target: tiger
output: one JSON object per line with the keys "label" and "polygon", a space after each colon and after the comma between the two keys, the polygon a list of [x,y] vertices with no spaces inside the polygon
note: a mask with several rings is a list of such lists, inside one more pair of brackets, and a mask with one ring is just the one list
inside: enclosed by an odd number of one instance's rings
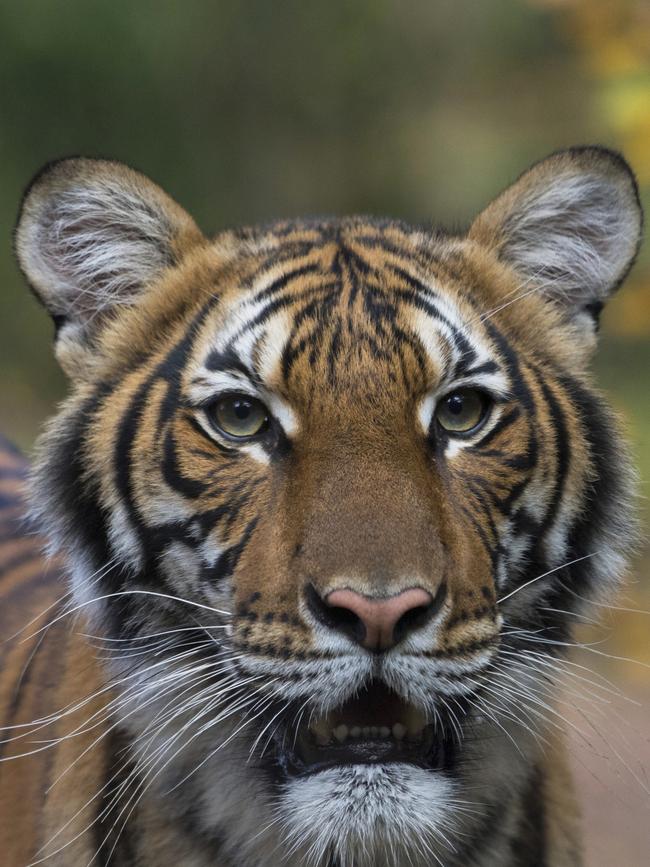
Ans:
{"label": "tiger", "polygon": [[25,192],[15,232],[15,251],[26,281],[55,323],[55,355],[70,383],[68,395],[37,443],[26,496],[27,462],[7,445],[2,446],[2,734],[0,847],[3,865],[114,865],[118,867],[571,867],[582,864],[580,818],[558,698],[576,620],[616,592],[636,537],[635,474],[620,423],[591,380],[600,312],[633,265],[641,239],[642,215],[634,173],[620,154],[597,145],[559,150],[526,170],[461,232],[367,216],[296,219],[222,231],[208,240],[188,213],[143,174],[115,161],[71,157],[45,166]]}

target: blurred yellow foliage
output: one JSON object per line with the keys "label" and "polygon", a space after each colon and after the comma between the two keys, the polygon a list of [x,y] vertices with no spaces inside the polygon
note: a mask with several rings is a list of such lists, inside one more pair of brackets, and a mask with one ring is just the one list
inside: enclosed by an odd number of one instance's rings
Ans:
{"label": "blurred yellow foliage", "polygon": [[608,333],[620,335],[631,338],[641,338],[647,336],[650,332],[650,281],[647,268],[637,268],[633,276],[625,286],[625,291],[618,296],[615,303],[608,307],[606,325]]}
{"label": "blurred yellow foliage", "polygon": [[[585,73],[595,80],[598,94],[595,107],[635,169],[641,188],[650,188],[650,2],[646,0],[531,0],[532,5],[548,9],[556,18],[560,31],[575,50]],[[647,254],[636,269],[635,280],[617,302],[608,323],[612,330],[629,335],[647,335],[650,331],[650,258]]]}
{"label": "blurred yellow foliage", "polygon": [[625,75],[636,72],[648,72],[650,61],[650,4],[645,0],[531,0],[531,5],[555,11],[562,22],[562,26],[574,45],[581,51],[589,68],[597,74],[606,76]]}
{"label": "blurred yellow foliage", "polygon": [[622,147],[633,162],[641,183],[650,185],[650,3],[646,0],[533,0],[534,5],[555,9],[562,32],[575,48],[587,72],[600,82],[602,89],[600,109],[621,142]]}
{"label": "blurred yellow foliage", "polygon": [[620,139],[627,156],[635,167],[640,184],[650,186],[650,70],[644,78],[634,79],[612,80],[604,89],[602,97],[603,111]]}
{"label": "blurred yellow foliage", "polygon": [[600,82],[602,89],[601,110],[620,140],[623,148],[633,161],[641,183],[650,185],[650,3],[646,0],[533,0],[534,5],[554,9],[562,31],[575,48],[587,72]]}

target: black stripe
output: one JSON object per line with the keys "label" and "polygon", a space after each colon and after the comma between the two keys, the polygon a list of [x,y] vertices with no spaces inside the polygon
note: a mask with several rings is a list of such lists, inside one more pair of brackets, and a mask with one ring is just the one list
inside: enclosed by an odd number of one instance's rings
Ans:
{"label": "black stripe", "polygon": [[465,377],[496,373],[499,371],[499,367],[495,361],[491,360],[475,366],[466,368],[462,367],[460,361],[456,373],[456,375]]}
{"label": "black stripe", "polygon": [[[330,323],[333,314],[332,309],[340,293],[340,286],[331,283],[321,288],[329,293],[323,297],[312,300],[294,315],[291,332],[284,347],[281,360],[282,372],[285,382],[289,379],[292,369],[299,357],[309,350],[312,364],[314,351],[321,346],[322,339],[325,332],[326,325]],[[313,317],[311,330],[307,334],[303,334],[296,344],[296,339],[301,325],[309,316]],[[340,317],[336,320],[340,323]]]}
{"label": "black stripe", "polygon": [[197,479],[193,479],[183,475],[179,468],[176,444],[172,430],[168,429],[165,435],[163,449],[162,472],[164,480],[169,486],[189,499],[196,499],[206,492],[208,486]]}
{"label": "black stripe", "polygon": [[538,766],[532,772],[525,790],[522,795],[521,806],[521,817],[518,825],[517,836],[511,840],[511,851],[513,858],[512,867],[547,867],[547,845],[545,824],[546,820],[546,813],[544,791],[544,780],[541,770]]}
{"label": "black stripe", "polygon": [[203,571],[202,579],[214,586],[230,578],[236,569],[239,560],[259,520],[256,516],[247,526],[240,541],[227,549],[220,555],[215,565],[211,567],[206,567]]}
{"label": "black stripe", "polygon": [[498,500],[494,493],[490,488],[488,483],[481,479],[473,479],[463,474],[465,482],[471,493],[483,511],[493,537],[495,544],[498,537],[498,533],[495,521],[492,512],[489,500],[491,500],[493,506]]}
{"label": "black stripe", "polygon": [[500,434],[514,423],[521,415],[521,411],[519,407],[515,405],[496,422],[489,430],[484,437],[474,444],[474,448],[481,450]]}
{"label": "black stripe", "polygon": [[228,348],[231,349],[241,337],[245,333],[256,328],[268,320],[274,313],[291,305],[300,303],[303,300],[323,291],[331,290],[331,285],[319,285],[301,291],[293,295],[289,295],[280,298],[276,298],[268,303],[254,318],[242,325],[229,341]]}
{"label": "black stripe", "polygon": [[571,457],[571,446],[564,414],[560,405],[551,389],[540,374],[533,368],[545,397],[554,430],[555,453],[557,462],[555,479],[550,502],[540,528],[540,544],[543,537],[550,528],[554,522],[562,500]]}
{"label": "black stripe", "polygon": [[[287,272],[283,274],[275,280],[267,287],[253,296],[253,301],[267,300],[272,298],[286,288],[293,281],[307,274],[312,274],[320,271],[320,265],[316,263],[311,263]],[[277,264],[277,260],[272,260],[272,264]]]}
{"label": "black stripe", "polygon": [[[589,447],[591,461],[589,482],[586,487],[581,513],[570,533],[568,559],[575,559],[601,549],[604,536],[611,542],[614,538],[625,539],[629,538],[631,518],[628,501],[624,496],[625,464],[621,454],[617,425],[612,413],[600,397],[590,392],[587,388],[571,377],[562,376],[559,383],[566,391],[581,423],[582,432]],[[590,560],[571,566],[571,588],[580,595],[586,591],[591,580],[592,568]]]}
{"label": "black stripe", "polygon": [[473,862],[475,863],[475,856],[488,851],[502,828],[502,819],[507,807],[505,796],[498,804],[491,805],[487,808],[483,817],[470,836],[462,838],[456,845],[456,854],[453,862],[460,867],[466,867]]}
{"label": "black stripe", "polygon": [[461,505],[461,509],[473,525],[486,552],[490,560],[492,569],[495,570],[498,559],[498,550],[490,543],[485,529],[482,525],[464,505]]}
{"label": "black stripe", "polygon": [[397,324],[397,310],[394,304],[385,300],[385,291],[380,287],[371,285],[364,287],[364,306],[380,335],[386,339],[399,356],[402,369],[402,377],[405,383],[411,384],[406,375],[406,368],[404,356],[404,348],[408,347],[412,352],[422,380],[424,379],[428,365],[428,360],[419,342]]}
{"label": "black stripe", "polygon": [[[42,634],[34,637],[33,642],[34,648],[27,657],[26,663],[20,673],[14,687],[11,700],[6,710],[2,728],[5,734],[10,730],[17,720],[21,703],[34,672],[37,662],[47,647],[48,651],[50,641],[57,638],[57,629],[46,629]],[[12,741],[12,737],[0,737],[0,761],[3,760],[5,752]],[[64,608],[63,602],[59,602],[52,610],[51,618],[53,622]],[[53,665],[61,664],[61,656],[59,652],[50,655],[53,660]],[[46,684],[41,684],[41,691],[46,692],[47,688],[58,682],[56,678]],[[22,636],[17,636],[15,640],[20,643]],[[48,707],[48,714],[53,710]],[[41,735],[44,739],[46,735],[41,732]]]}
{"label": "black stripe", "polygon": [[131,475],[132,453],[133,445],[150,390],[157,379],[166,379],[168,383],[168,392],[161,408],[161,416],[165,417],[176,393],[186,357],[190,351],[197,331],[216,302],[212,298],[196,315],[190,324],[186,333],[167,354],[163,360],[138,388],[122,418],[115,443],[113,460],[115,484],[128,514],[131,526],[138,538],[148,564],[153,564],[156,551],[151,550],[146,526],[136,506]]}
{"label": "black stripe", "polygon": [[[68,533],[80,541],[93,560],[93,568],[98,569],[106,564],[111,556],[108,545],[108,534],[105,514],[100,504],[100,496],[97,480],[87,478],[86,467],[83,460],[87,433],[104,399],[112,390],[114,383],[106,383],[77,410],[73,419],[67,423],[66,438],[52,442],[46,468],[50,490],[55,493],[56,500],[51,505],[60,514],[66,516]],[[121,588],[123,577],[118,575],[118,570],[112,569],[103,577],[111,593]]]}
{"label": "black stripe", "polygon": [[[131,786],[126,785],[127,777],[135,771],[135,766],[129,755],[128,740],[118,727],[114,727],[107,733],[105,742],[101,747],[105,752],[104,780],[103,785],[96,788],[104,794],[96,799],[96,817],[92,827],[96,863],[102,867],[135,867],[137,856],[135,841],[135,828],[137,824],[139,799],[135,801],[135,807],[131,813],[130,808],[126,809],[129,795],[133,793],[139,782],[139,777],[132,778]],[[102,821],[101,816],[120,786],[125,786],[111,812]]]}
{"label": "black stripe", "polygon": [[[407,236],[405,246],[401,247],[391,242],[384,236],[378,234],[372,236],[357,234],[353,239],[355,244],[373,250],[380,250],[387,254],[396,256],[404,261],[408,259],[411,264],[415,261],[423,271],[430,273],[433,277],[438,278],[438,273],[432,266],[442,266],[442,261],[433,251],[429,245],[426,249],[417,249]],[[399,228],[408,236],[413,232],[412,227],[395,223],[386,222],[385,227],[390,229]],[[452,277],[460,278],[449,266],[448,260],[444,265],[445,271]],[[383,228],[380,224],[377,228]]]}
{"label": "black stripe", "polygon": [[314,331],[302,337],[297,344],[287,342],[283,350],[281,361],[282,376],[285,382],[288,382],[292,369],[297,360],[313,342],[317,335],[317,331]]}
{"label": "black stripe", "polygon": [[[474,364],[476,359],[476,353],[472,345],[459,328],[455,325],[439,310],[435,304],[429,299],[436,294],[431,288],[402,268],[392,266],[391,270],[399,277],[410,286],[413,291],[409,293],[404,290],[395,288],[394,292],[397,296],[426,313],[433,319],[441,323],[450,330],[463,359],[463,363],[469,366]],[[422,297],[423,293],[427,297]]]}
{"label": "black stripe", "polygon": [[526,383],[520,367],[518,355],[502,332],[491,322],[486,322],[485,326],[490,337],[495,343],[506,365],[508,375],[513,387],[514,395],[525,409],[530,413],[531,417],[536,417],[536,408],[532,395]]}
{"label": "black stripe", "polygon": [[242,373],[249,379],[254,380],[257,376],[243,362],[233,350],[225,351],[215,349],[210,352],[205,362],[205,366],[208,370],[215,371],[237,371]]}

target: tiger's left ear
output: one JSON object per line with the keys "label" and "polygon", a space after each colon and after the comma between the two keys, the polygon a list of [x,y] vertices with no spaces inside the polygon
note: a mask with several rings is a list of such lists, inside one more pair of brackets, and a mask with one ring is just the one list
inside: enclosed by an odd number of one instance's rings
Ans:
{"label": "tiger's left ear", "polygon": [[634,261],[641,240],[642,212],[634,175],[626,162],[618,153],[599,147],[579,147],[556,153],[534,165],[480,214],[471,227],[468,237],[495,251],[500,260],[511,265],[521,276],[522,292],[536,289],[563,311],[567,318],[592,338],[597,326],[599,311],[626,276]]}

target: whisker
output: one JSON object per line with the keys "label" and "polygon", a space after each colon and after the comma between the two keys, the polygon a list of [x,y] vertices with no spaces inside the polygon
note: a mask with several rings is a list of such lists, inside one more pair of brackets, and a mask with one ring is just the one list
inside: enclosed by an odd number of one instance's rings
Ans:
{"label": "whisker", "polygon": [[77,605],[69,611],[58,616],[47,625],[37,630],[31,637],[39,634],[44,629],[49,628],[65,617],[75,613],[90,605],[113,598],[126,596],[141,595],[156,597],[178,602],[197,608],[226,616],[231,616],[230,612],[225,611],[200,603],[180,597],[155,591],[144,590],[140,589],[118,591],[93,598]]}
{"label": "whisker", "polygon": [[517,593],[536,582],[560,570],[597,555],[599,552],[593,552],[562,564],[530,580],[519,586],[504,596],[496,600],[498,605],[502,603],[513,596]]}

